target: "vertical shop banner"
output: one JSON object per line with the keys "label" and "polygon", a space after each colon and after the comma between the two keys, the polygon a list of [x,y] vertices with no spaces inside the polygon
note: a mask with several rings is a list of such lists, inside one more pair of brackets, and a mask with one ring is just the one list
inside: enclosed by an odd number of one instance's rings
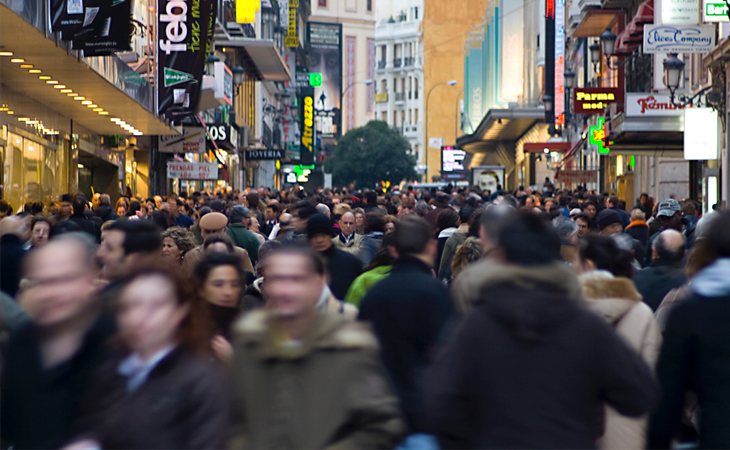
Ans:
{"label": "vertical shop banner", "polygon": [[554,86],[555,95],[554,96],[554,114],[556,125],[561,126],[565,124],[565,95],[564,91],[565,47],[565,0],[555,0],[555,19],[554,23],[555,35]]}
{"label": "vertical shop banner", "polygon": [[180,119],[195,113],[198,103],[204,66],[211,47],[216,10],[213,0],[158,0],[157,15],[158,43],[157,106],[158,114],[171,120]]}
{"label": "vertical shop banner", "polygon": [[84,21],[80,30],[74,34],[72,42],[74,49],[83,51],[85,56],[107,56],[119,51],[126,51],[131,50],[130,42],[132,30],[131,20],[132,8],[132,0],[84,0]]}
{"label": "vertical shop banner", "polygon": [[[551,96],[553,100],[553,105],[555,105],[554,101],[556,96],[555,85],[555,26],[556,0],[546,0],[545,15],[545,39],[546,43],[545,47],[545,82],[544,91],[546,96]],[[555,124],[555,111],[553,107],[552,111],[546,111],[546,121],[549,126]]]}
{"label": "vertical shop banner", "polygon": [[314,90],[310,87],[300,88],[301,95],[299,100],[300,116],[300,129],[301,133],[300,142],[300,161],[302,165],[310,165],[314,164],[314,159],[315,128],[314,117],[315,112],[314,103]]}
{"label": "vertical shop banner", "polygon": [[322,73],[322,85],[314,89],[316,131],[321,138],[337,138],[341,135],[342,75],[342,24],[310,22],[307,25],[307,34],[310,53],[309,71]]}

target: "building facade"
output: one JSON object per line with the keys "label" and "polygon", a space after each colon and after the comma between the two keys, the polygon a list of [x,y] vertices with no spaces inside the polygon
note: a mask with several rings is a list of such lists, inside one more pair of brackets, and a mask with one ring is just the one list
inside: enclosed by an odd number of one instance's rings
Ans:
{"label": "building facade", "polygon": [[424,78],[423,73],[423,51],[421,28],[423,9],[423,0],[411,0],[401,12],[380,19],[375,30],[375,41],[377,66],[375,72],[375,119],[386,122],[401,133],[409,142],[412,153],[419,162],[424,160],[423,129]]}

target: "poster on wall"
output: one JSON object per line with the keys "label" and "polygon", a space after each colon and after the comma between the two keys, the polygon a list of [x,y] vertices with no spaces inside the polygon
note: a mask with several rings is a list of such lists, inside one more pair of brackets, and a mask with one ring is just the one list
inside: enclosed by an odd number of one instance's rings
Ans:
{"label": "poster on wall", "polygon": [[322,86],[314,88],[315,129],[321,138],[339,138],[341,134],[342,76],[342,24],[310,22],[307,25],[307,33],[309,49],[309,72],[322,73]]}
{"label": "poster on wall", "polygon": [[172,120],[177,120],[195,113],[199,98],[203,71],[212,40],[212,29],[215,19],[215,5],[213,0],[201,0],[194,7],[184,0],[158,0],[157,12],[158,16],[158,69],[157,80],[158,114]]}
{"label": "poster on wall", "polygon": [[81,28],[73,37],[72,43],[74,49],[83,51],[85,56],[107,56],[119,51],[126,51],[131,50],[130,38],[132,30],[131,21],[132,0],[85,0],[85,13],[84,22]]}
{"label": "poster on wall", "polygon": [[492,193],[498,192],[499,188],[504,189],[504,176],[505,170],[504,166],[478,166],[473,168],[472,169],[472,185],[480,187],[483,191],[487,190]]}

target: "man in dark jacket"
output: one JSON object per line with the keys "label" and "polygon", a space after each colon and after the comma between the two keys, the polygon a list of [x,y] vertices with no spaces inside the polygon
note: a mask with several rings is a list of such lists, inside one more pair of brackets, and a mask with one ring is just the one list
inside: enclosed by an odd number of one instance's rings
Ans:
{"label": "man in dark jacket", "polygon": [[670,313],[664,333],[664,339],[657,366],[657,375],[663,391],[662,403],[650,421],[648,448],[670,448],[673,439],[679,431],[687,392],[692,391],[696,395],[699,414],[699,448],[730,448],[730,428],[727,423],[730,406],[730,345],[730,269],[730,213],[726,211],[713,221],[707,234],[709,247],[714,249],[718,257],[716,261],[695,276],[690,287],[689,298],[678,303]]}
{"label": "man in dark jacket", "polygon": [[308,240],[311,247],[316,251],[325,259],[329,278],[329,286],[332,293],[336,298],[340,300],[344,299],[349,287],[360,274],[362,270],[362,266],[360,261],[357,257],[336,248],[332,241],[333,235],[333,230],[330,220],[322,214],[318,213],[309,217],[306,226],[306,231]]}
{"label": "man in dark jacket", "polygon": [[101,235],[100,224],[96,221],[86,216],[87,210],[87,202],[84,194],[79,193],[75,195],[72,202],[73,214],[69,220],[77,225],[80,230],[91,235],[95,239],[98,244],[101,240]]}
{"label": "man in dark jacket", "polygon": [[580,286],[572,270],[560,261],[560,242],[554,231],[538,217],[530,214],[518,214],[499,230],[497,242],[502,262],[485,267],[475,308],[466,318],[434,366],[428,388],[426,408],[428,430],[438,436],[443,448],[595,448],[597,439],[602,435],[604,410],[606,403],[625,416],[637,417],[648,412],[658,400],[659,392],[648,365],[601,318],[579,307]]}
{"label": "man in dark jacket", "polygon": [[17,216],[9,216],[1,219],[0,224],[0,291],[4,292],[12,297],[16,296],[20,283],[22,262],[26,252],[23,247],[24,243],[22,237],[27,226],[26,221]]}
{"label": "man in dark jacket", "polygon": [[32,320],[11,336],[7,346],[0,383],[0,437],[3,447],[26,448],[62,448],[73,435],[74,422],[79,418],[82,394],[90,384],[92,374],[105,360],[107,353],[105,344],[114,332],[113,320],[106,320],[101,316],[102,306],[95,297],[97,270],[94,258],[95,244],[92,238],[83,233],[69,233],[53,239],[45,246],[30,253],[25,275],[28,283],[21,295],[22,302]]}
{"label": "man in dark jacket", "polygon": [[247,208],[241,205],[235,205],[229,212],[229,217],[228,234],[237,246],[246,250],[252,263],[255,267],[257,260],[260,243],[256,237],[247,227],[250,223],[251,211]]}
{"label": "man in dark jacket", "polygon": [[653,311],[657,309],[668,292],[686,283],[686,278],[682,270],[681,265],[685,252],[685,237],[676,230],[669,229],[661,232],[652,244],[652,261],[649,266],[637,272],[633,278],[635,284],[638,291],[642,296],[643,300]]}
{"label": "man in dark jacket", "polygon": [[422,412],[422,375],[429,364],[435,347],[446,325],[453,316],[455,308],[451,300],[448,288],[434,277],[431,270],[436,254],[436,242],[433,238],[430,224],[424,219],[414,216],[400,219],[395,231],[395,247],[399,256],[389,276],[375,285],[362,300],[359,319],[371,323],[381,346],[381,357],[395,385],[410,432],[422,431],[420,416]]}
{"label": "man in dark jacket", "polygon": [[112,220],[118,219],[117,214],[113,211],[111,203],[111,197],[107,194],[101,194],[99,197],[99,204],[93,211],[95,216],[101,219],[102,223]]}

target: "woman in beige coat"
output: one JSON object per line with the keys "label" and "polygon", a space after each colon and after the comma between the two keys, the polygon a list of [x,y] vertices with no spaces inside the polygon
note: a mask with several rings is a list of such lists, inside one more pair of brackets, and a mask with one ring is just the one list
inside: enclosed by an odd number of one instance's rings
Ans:
{"label": "woman in beige coat", "polygon": [[[632,256],[622,249],[610,238],[599,236],[590,236],[582,244],[580,251],[580,280],[583,293],[583,302],[586,307],[606,319],[631,347],[640,353],[649,366],[654,369],[661,342],[661,334],[651,309],[643,302],[630,277],[633,270],[631,264]],[[647,421],[646,417],[638,418],[628,418],[607,407],[606,419],[604,433],[598,442],[600,449],[620,449],[624,450],[645,448]]]}

